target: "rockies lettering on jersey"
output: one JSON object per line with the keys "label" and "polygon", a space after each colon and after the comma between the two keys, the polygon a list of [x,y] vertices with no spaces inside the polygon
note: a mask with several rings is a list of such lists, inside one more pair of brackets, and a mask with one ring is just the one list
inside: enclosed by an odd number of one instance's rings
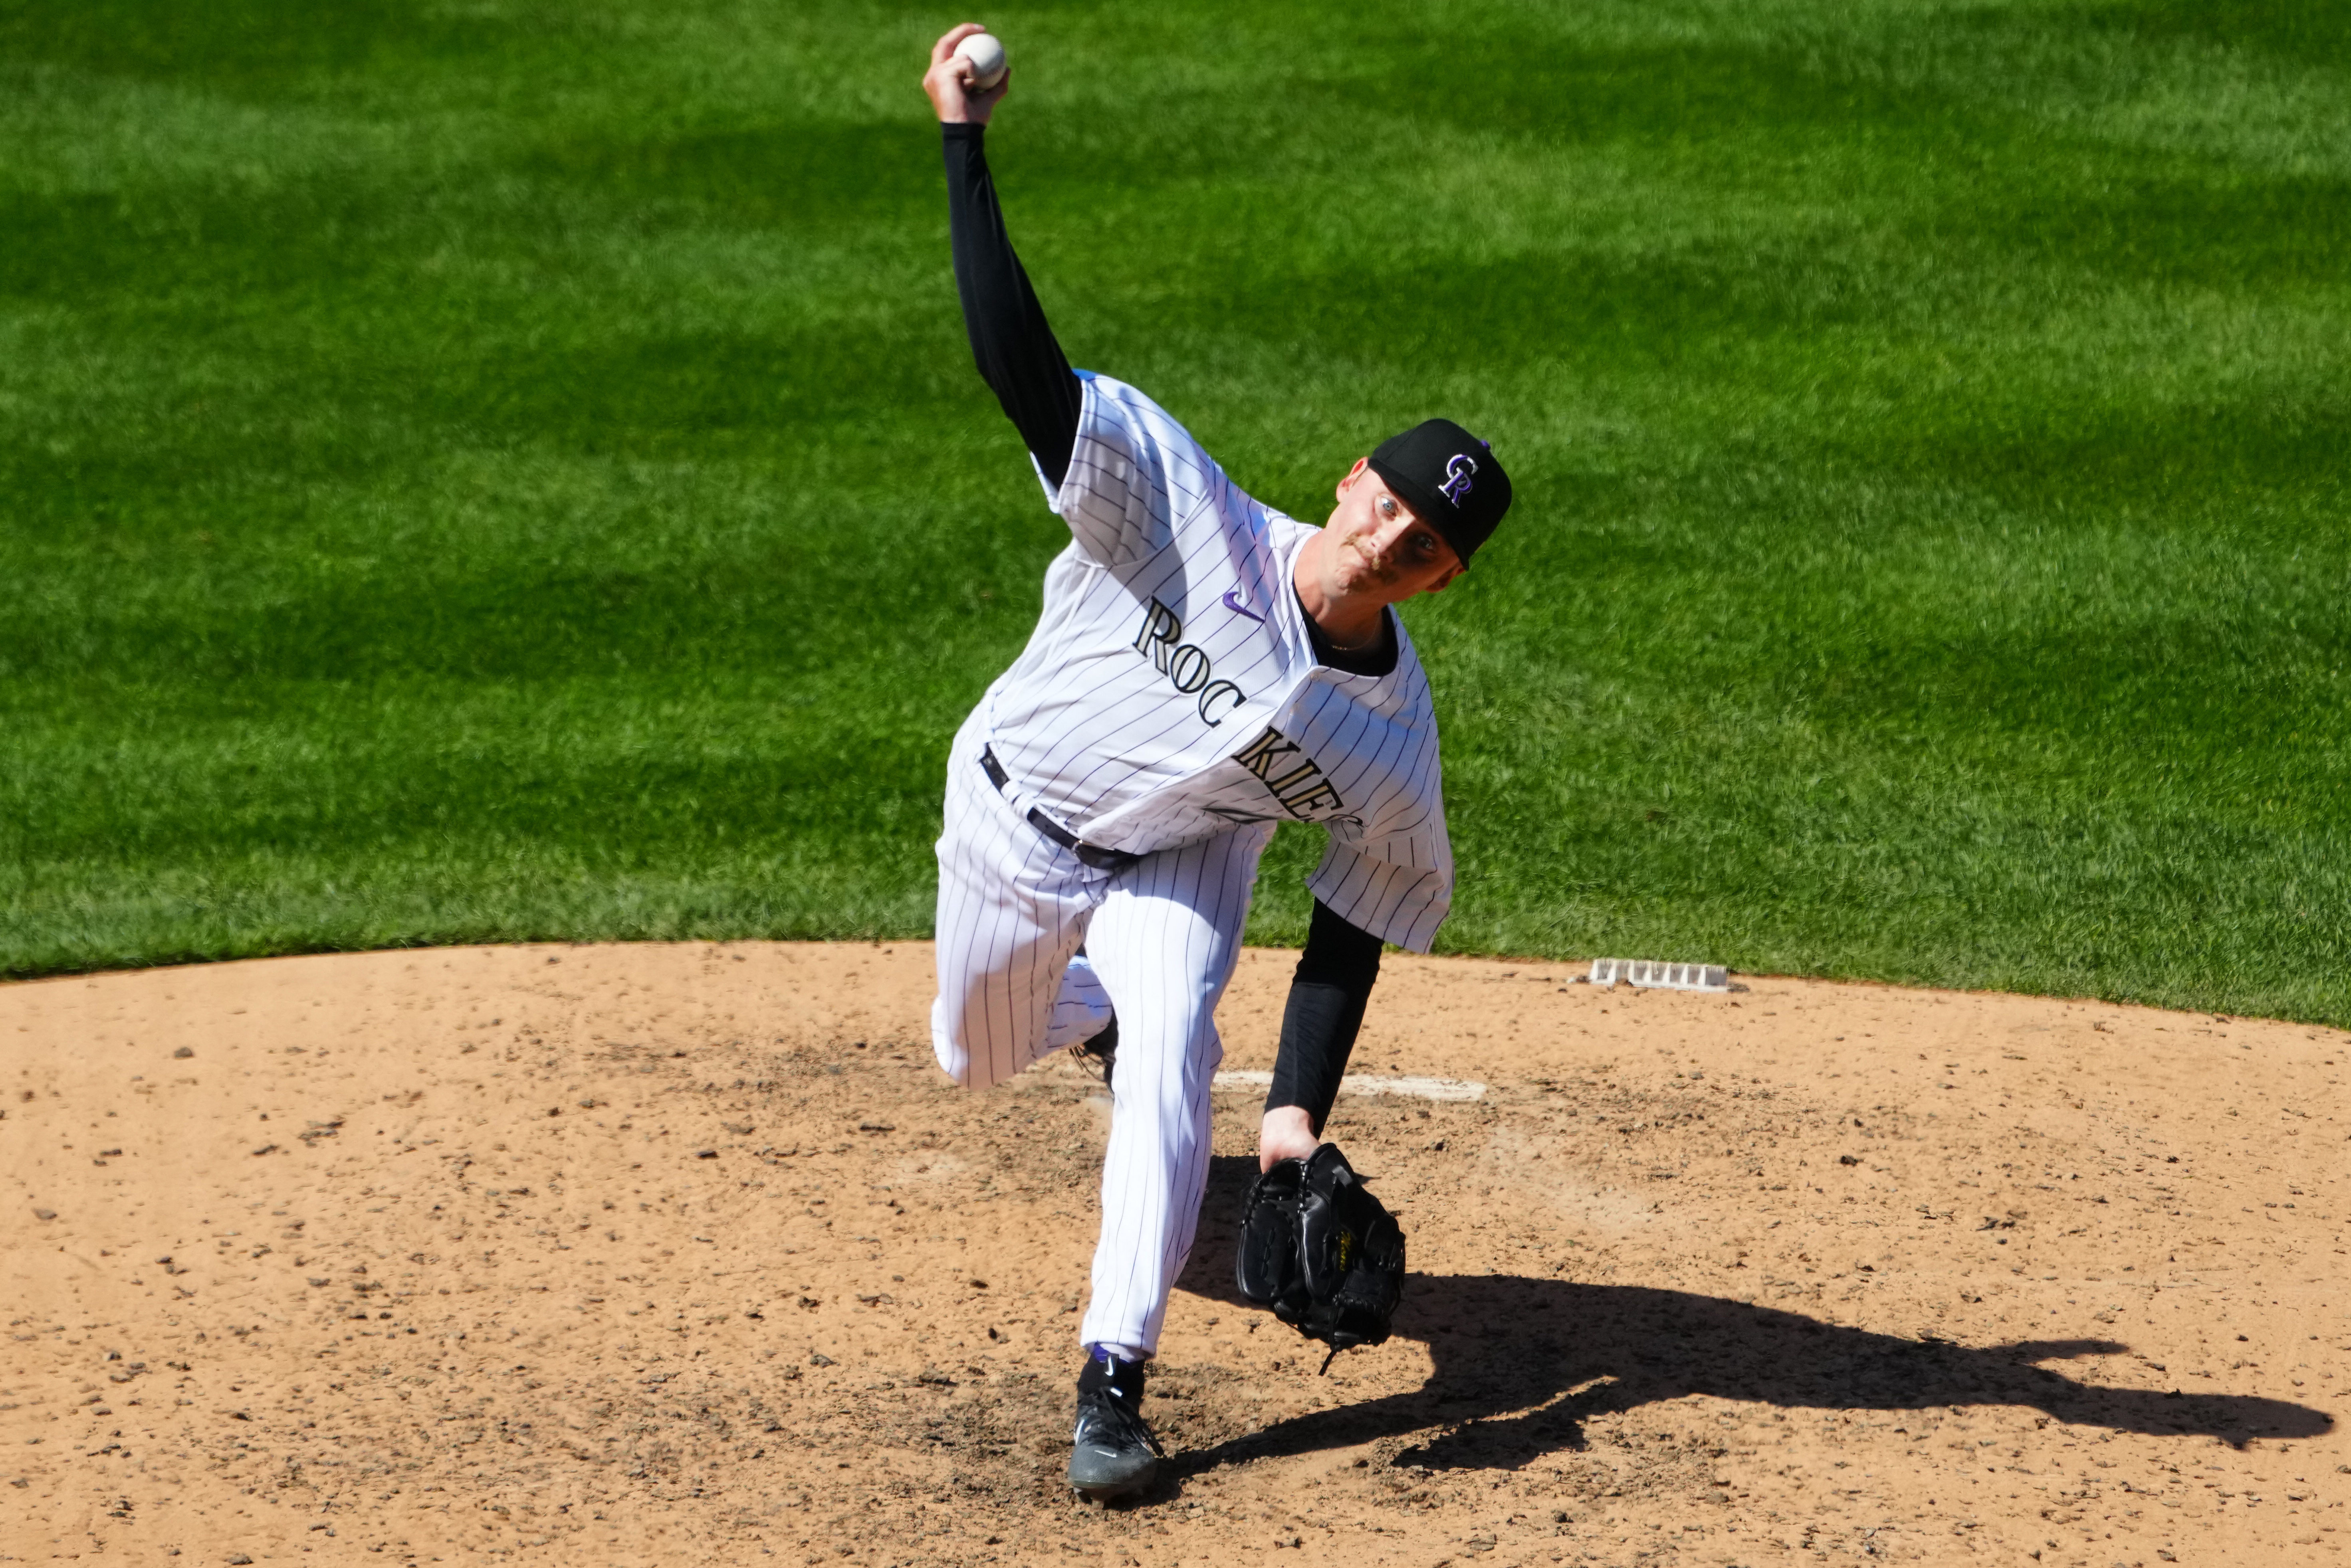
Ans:
{"label": "rockies lettering on jersey", "polygon": [[1222,716],[1211,716],[1213,706],[1228,701],[1238,706],[1245,699],[1238,687],[1229,681],[1210,681],[1212,667],[1207,655],[1195,645],[1176,643],[1183,626],[1176,615],[1155,599],[1151,600],[1134,643],[1137,652],[1147,652],[1180,694],[1199,693],[1197,706],[1204,721],[1213,727],[1222,724]]}
{"label": "rockies lettering on jersey", "polygon": [[1313,820],[1331,830],[1330,846],[1308,885],[1349,923],[1398,945],[1425,951],[1448,909],[1454,873],[1444,819],[1436,721],[1426,674],[1400,622],[1396,666],[1384,676],[1356,675],[1317,664],[1290,571],[1311,529],[1242,493],[1184,428],[1142,392],[1112,379],[1081,373],[1085,384],[1079,432],[1065,483],[1048,500],[1071,529],[1072,542],[1048,568],[1040,622],[1022,656],[989,687],[978,715],[1019,810],[1040,809],[1091,845],[1141,854],[1197,842],[1243,824]]}
{"label": "rockies lettering on jersey", "polygon": [[1300,748],[1270,726],[1255,741],[1234,759],[1260,779],[1293,818],[1309,819],[1314,810],[1326,806],[1335,810],[1344,804],[1325,778],[1320,766],[1310,759],[1290,766],[1300,756]]}

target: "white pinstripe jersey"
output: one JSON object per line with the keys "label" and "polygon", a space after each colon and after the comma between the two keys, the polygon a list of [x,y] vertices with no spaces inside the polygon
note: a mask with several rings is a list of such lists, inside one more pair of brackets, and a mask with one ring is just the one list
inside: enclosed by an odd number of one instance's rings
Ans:
{"label": "white pinstripe jersey", "polygon": [[981,710],[1018,809],[1041,809],[1092,845],[1141,853],[1195,842],[1244,825],[1314,820],[1330,829],[1329,849],[1308,883],[1314,894],[1351,924],[1396,945],[1426,951],[1449,906],[1454,873],[1443,812],[1437,726],[1426,676],[1399,622],[1396,666],[1385,676],[1360,676],[1317,664],[1290,576],[1297,552],[1316,531],[1244,495],[1181,425],[1136,389],[1081,371],[1085,386],[1078,436],[1064,485],[1048,499],[1074,536],[1046,572],[1041,619],[1021,657],[987,689]]}

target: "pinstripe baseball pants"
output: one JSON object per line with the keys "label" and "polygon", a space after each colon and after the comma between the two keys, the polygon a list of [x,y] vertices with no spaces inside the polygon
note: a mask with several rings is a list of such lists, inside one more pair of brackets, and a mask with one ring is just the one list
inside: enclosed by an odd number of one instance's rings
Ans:
{"label": "pinstripe baseball pants", "polygon": [[939,861],[934,1048],[941,1067],[960,1084],[977,1091],[1008,1080],[1050,1052],[1085,1041],[1116,1018],[1119,1029],[1113,1117],[1102,1182],[1102,1222],[1081,1342],[1155,1353],[1168,1296],[1190,1250],[1210,1156],[1211,1080],[1223,1054],[1213,1015],[1236,963],[1260,856],[1273,828],[1249,827],[1196,844],[1153,853],[1114,873],[1090,867],[1042,835],[989,783],[977,759],[986,735],[976,715],[958,736],[951,754]]}

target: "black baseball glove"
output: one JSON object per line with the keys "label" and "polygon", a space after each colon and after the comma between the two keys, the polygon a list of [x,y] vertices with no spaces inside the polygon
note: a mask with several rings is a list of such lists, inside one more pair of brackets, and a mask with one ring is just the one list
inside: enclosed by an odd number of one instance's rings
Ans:
{"label": "black baseball glove", "polygon": [[1400,1297],[1405,1265],[1405,1238],[1395,1218],[1368,1190],[1336,1145],[1325,1144],[1309,1159],[1286,1159],[1259,1176],[1247,1198],[1236,1264],[1237,1287],[1248,1302],[1270,1308],[1279,1320],[1331,1346],[1323,1369],[1340,1350],[1384,1343]]}

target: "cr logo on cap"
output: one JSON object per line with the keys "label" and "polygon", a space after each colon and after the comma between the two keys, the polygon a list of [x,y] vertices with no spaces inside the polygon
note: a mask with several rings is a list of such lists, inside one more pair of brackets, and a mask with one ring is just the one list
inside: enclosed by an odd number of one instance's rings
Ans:
{"label": "cr logo on cap", "polygon": [[1479,470],[1477,462],[1466,454],[1457,454],[1449,459],[1446,470],[1446,481],[1437,488],[1447,500],[1458,508],[1473,488],[1472,476]]}

